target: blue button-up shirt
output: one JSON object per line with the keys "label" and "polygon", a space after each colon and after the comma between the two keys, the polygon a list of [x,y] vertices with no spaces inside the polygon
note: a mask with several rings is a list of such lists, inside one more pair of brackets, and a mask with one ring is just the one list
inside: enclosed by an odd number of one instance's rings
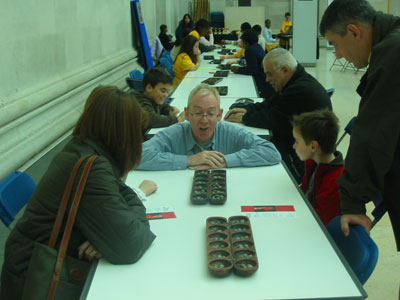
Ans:
{"label": "blue button-up shirt", "polygon": [[137,169],[146,170],[178,170],[187,168],[187,164],[188,156],[196,154],[205,150],[211,150],[221,152],[224,156],[227,167],[251,167],[278,164],[281,160],[280,154],[273,144],[266,140],[261,138],[245,129],[233,124],[222,121],[217,123],[211,142],[206,149],[202,149],[195,140],[189,122],[178,123],[168,127],[158,133],[151,139],[143,143],[143,148],[141,164]]}

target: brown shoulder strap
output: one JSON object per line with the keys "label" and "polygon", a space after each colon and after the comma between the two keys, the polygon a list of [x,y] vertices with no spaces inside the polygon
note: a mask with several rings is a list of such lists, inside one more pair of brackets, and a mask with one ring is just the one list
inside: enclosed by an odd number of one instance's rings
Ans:
{"label": "brown shoulder strap", "polygon": [[80,166],[82,163],[89,155],[86,155],[79,159],[75,165],[71,173],[65,189],[64,192],[59,208],[50,238],[48,245],[49,247],[54,248],[56,243],[59,232],[65,213],[66,208],[69,201],[71,191],[75,178]]}
{"label": "brown shoulder strap", "polygon": [[98,155],[90,157],[86,164],[79,182],[78,187],[76,192],[70,209],[69,214],[64,233],[62,238],[54,271],[52,280],[47,299],[50,300],[54,299],[55,294],[59,279],[62,267],[63,262],[66,252],[73,225],[78,208],[85,184],[94,161],[98,157]]}

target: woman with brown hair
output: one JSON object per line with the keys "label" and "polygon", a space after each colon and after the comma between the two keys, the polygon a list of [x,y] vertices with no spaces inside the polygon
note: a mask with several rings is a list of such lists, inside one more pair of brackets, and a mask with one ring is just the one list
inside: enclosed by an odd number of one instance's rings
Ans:
{"label": "woman with brown hair", "polygon": [[181,82],[188,71],[194,71],[198,69],[201,61],[200,56],[201,53],[199,47],[199,41],[195,36],[189,35],[183,39],[180,51],[174,62],[173,71],[175,75],[173,86],[174,89]]}
{"label": "woman with brown hair", "polygon": [[[130,171],[137,167],[141,159],[142,145],[142,128],[147,119],[136,100],[131,94],[120,91],[117,87],[108,86],[94,88],[87,101],[84,110],[75,127],[72,139],[54,159],[38,185],[22,216],[8,238],[5,249],[5,257],[1,280],[1,299],[21,299],[25,279],[35,242],[47,244],[49,239],[64,190],[73,167],[80,158],[86,155],[98,155],[89,174],[78,209],[67,251],[67,255],[91,261],[95,257],[102,257],[114,264],[130,264],[136,262],[148,248],[155,237],[146,218],[145,208],[135,192],[120,179]],[[145,181],[138,187],[147,195],[158,189],[154,182]],[[75,181],[71,195],[75,193],[77,183]],[[83,166],[76,175],[79,179]]]}

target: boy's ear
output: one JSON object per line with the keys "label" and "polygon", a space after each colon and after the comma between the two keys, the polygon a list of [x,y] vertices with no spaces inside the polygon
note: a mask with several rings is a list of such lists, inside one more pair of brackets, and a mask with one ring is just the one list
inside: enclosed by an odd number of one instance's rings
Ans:
{"label": "boy's ear", "polygon": [[153,88],[149,82],[145,87],[144,90],[146,92],[148,92],[152,90]]}
{"label": "boy's ear", "polygon": [[312,140],[311,143],[311,148],[312,152],[316,153],[315,152],[319,149],[319,144],[316,140]]}

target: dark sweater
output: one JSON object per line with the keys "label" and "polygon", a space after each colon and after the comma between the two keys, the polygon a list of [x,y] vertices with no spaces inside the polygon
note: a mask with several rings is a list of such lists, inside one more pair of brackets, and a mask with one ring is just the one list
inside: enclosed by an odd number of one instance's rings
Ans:
{"label": "dark sweater", "polygon": [[252,75],[255,81],[259,93],[263,96],[271,95],[274,92],[270,84],[266,82],[266,76],[263,69],[263,64],[262,64],[264,57],[266,53],[259,44],[255,44],[250,46],[245,50],[244,55],[246,62],[246,66],[238,68],[238,73],[246,75]]}
{"label": "dark sweater", "polygon": [[369,67],[357,90],[361,97],[357,119],[353,124],[350,143],[346,158],[344,171],[338,182],[340,190],[341,202],[341,213],[346,214],[366,214],[365,203],[376,199],[381,194],[388,210],[397,244],[397,250],[400,251],[400,77],[400,63],[399,59],[400,47],[400,18],[378,12],[373,22],[373,39]]}
{"label": "dark sweater", "polygon": [[132,93],[136,98],[140,104],[142,108],[148,112],[150,119],[149,123],[148,128],[155,128],[166,127],[173,124],[177,123],[178,121],[177,117],[169,114],[170,110],[170,105],[166,103],[161,105],[157,104],[151,99],[144,96],[142,92],[134,91],[130,93]]}

